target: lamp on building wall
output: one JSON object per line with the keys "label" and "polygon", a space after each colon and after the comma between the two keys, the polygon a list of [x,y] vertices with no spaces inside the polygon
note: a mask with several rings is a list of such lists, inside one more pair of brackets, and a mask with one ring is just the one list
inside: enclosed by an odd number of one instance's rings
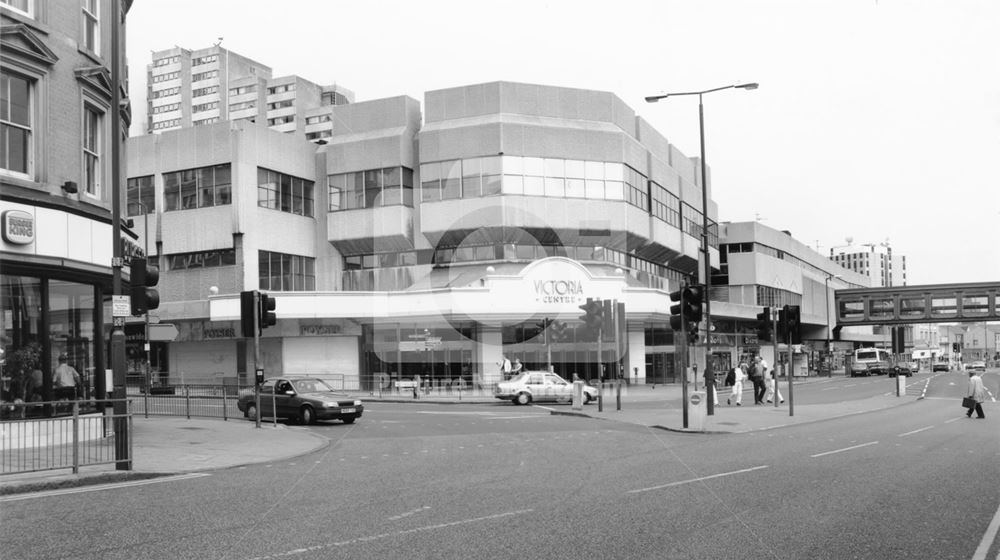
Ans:
{"label": "lamp on building wall", "polygon": [[[653,103],[672,96],[698,95],[699,105],[700,161],[702,200],[702,229],[701,233],[702,241],[701,248],[704,260],[704,291],[703,316],[707,325],[711,325],[710,303],[711,295],[711,268],[709,242],[708,198],[707,191],[704,124],[703,95],[714,92],[733,88],[748,90],[756,90],[759,86],[758,82],[718,87],[701,91],[670,93],[645,97],[646,102]],[[707,414],[714,415],[714,376],[711,351],[711,334],[706,334],[705,363],[705,373],[706,387],[709,391],[707,397]]]}
{"label": "lamp on building wall", "polygon": [[78,192],[78,184],[74,181],[65,181],[61,186],[62,190],[68,194],[74,194]]}

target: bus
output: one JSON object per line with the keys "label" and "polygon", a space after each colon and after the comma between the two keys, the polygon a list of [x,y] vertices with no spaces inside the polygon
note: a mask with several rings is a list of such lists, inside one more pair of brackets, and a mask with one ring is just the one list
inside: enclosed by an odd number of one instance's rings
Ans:
{"label": "bus", "polygon": [[892,356],[888,351],[878,348],[861,348],[855,350],[852,357],[850,368],[850,372],[851,376],[866,376],[874,374],[887,374],[890,370],[892,366]]}

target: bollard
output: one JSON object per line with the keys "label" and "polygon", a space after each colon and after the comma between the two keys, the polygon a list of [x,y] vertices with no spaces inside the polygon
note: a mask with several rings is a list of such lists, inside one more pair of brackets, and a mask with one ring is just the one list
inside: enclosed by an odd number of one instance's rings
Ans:
{"label": "bollard", "polygon": [[689,409],[689,429],[696,431],[704,431],[704,428],[707,415],[707,396],[705,392],[697,391],[692,391],[688,397]]}
{"label": "bollard", "polygon": [[573,380],[572,407],[573,410],[582,410],[583,396],[583,392],[584,382],[581,380]]}

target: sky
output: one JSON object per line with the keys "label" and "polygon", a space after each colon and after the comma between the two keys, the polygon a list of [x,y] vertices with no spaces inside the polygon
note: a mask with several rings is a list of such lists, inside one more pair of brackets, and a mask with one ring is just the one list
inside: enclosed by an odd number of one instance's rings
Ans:
{"label": "sky", "polygon": [[194,50],[216,44],[272,67],[274,77],[295,74],[321,85],[337,84],[356,92],[356,102],[408,94],[422,103],[426,91],[501,80],[613,92],[689,157],[699,154],[698,104],[696,95],[646,103],[644,96],[758,82],[758,90],[729,89],[703,96],[706,158],[721,222],[759,220],[768,227],[783,230],[823,254],[846,244],[885,243],[907,259],[907,285],[1000,281],[1000,32],[1000,3],[995,0],[620,0],[616,2],[519,0],[484,2],[456,0],[384,1],[294,0],[278,3],[255,0],[136,0],[128,14],[126,47],[136,124],[144,119],[145,72],[152,52],[178,46]]}

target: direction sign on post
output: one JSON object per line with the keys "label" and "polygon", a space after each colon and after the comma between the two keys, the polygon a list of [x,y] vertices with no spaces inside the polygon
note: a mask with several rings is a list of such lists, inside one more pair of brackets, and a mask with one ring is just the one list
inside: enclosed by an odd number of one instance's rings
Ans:
{"label": "direction sign on post", "polygon": [[147,327],[147,341],[174,341],[178,334],[178,330],[175,324],[169,323],[160,323],[156,324],[149,324]]}

